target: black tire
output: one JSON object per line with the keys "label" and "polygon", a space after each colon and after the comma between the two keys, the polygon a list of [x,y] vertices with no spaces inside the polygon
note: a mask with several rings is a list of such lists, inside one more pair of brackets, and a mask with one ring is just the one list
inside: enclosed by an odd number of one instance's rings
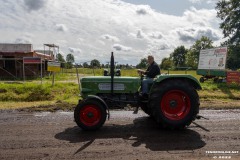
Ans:
{"label": "black tire", "polygon": [[151,113],[146,103],[142,103],[140,106],[143,112],[144,111],[147,115],[151,116]]}
{"label": "black tire", "polygon": [[204,83],[205,79],[204,81],[204,77],[202,77],[198,80],[202,83]]}
{"label": "black tire", "polygon": [[99,102],[100,101],[94,100],[88,100],[82,102],[77,105],[74,111],[74,117],[75,121],[80,128],[84,130],[96,130],[100,128],[105,123],[107,114],[104,105]]}
{"label": "black tire", "polygon": [[177,80],[168,80],[170,81],[160,84],[156,85],[152,90],[151,94],[150,95],[150,100],[149,105],[152,113],[151,113],[154,118],[163,128],[177,129],[181,129],[191,124],[192,121],[195,120],[197,113],[198,115],[199,109],[199,98],[198,94],[194,88],[186,82],[185,81]]}

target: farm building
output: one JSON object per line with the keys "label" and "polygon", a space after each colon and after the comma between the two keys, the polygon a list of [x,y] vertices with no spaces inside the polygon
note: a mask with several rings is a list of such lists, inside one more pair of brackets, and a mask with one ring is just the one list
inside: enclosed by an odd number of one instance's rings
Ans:
{"label": "farm building", "polygon": [[[33,50],[32,44],[9,44],[4,43],[0,44],[0,79],[17,79],[32,78],[36,78],[46,74],[47,72],[47,62],[50,61],[54,61],[55,57],[55,55],[53,51],[51,51],[50,48],[55,48],[56,46],[59,50],[59,47],[53,44],[44,44],[44,50],[39,50],[37,51]],[[49,49],[49,50],[45,51],[45,46],[49,47]]]}

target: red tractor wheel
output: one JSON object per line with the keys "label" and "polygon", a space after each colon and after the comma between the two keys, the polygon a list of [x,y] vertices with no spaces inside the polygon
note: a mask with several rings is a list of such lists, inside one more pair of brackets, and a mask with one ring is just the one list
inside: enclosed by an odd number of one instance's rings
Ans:
{"label": "red tractor wheel", "polygon": [[96,130],[98,129],[105,123],[106,119],[106,114],[107,116],[106,110],[102,104],[95,100],[88,100],[86,101],[81,102],[83,103],[78,104],[74,111],[74,119],[78,126],[84,130]]}
{"label": "red tractor wheel", "polygon": [[155,87],[150,95],[150,107],[152,114],[156,121],[162,125],[164,127],[175,129],[179,128],[183,128],[191,124],[191,123],[196,117],[199,111],[199,97],[195,89],[186,82],[185,81],[175,80],[169,80],[169,81],[159,85]]}

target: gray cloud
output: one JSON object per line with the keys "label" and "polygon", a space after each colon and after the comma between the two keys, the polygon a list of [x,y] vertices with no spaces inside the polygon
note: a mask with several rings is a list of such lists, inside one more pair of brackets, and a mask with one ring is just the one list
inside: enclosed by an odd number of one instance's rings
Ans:
{"label": "gray cloud", "polygon": [[200,29],[196,28],[197,29],[189,28],[185,29],[187,28],[183,29],[180,29],[176,31],[178,35],[180,40],[186,42],[192,42],[197,41],[195,40],[202,38],[200,37],[204,36],[208,37],[214,41],[220,40],[220,38],[221,38],[217,32],[210,28],[198,28]]}
{"label": "gray cloud", "polygon": [[137,14],[140,15],[146,15],[151,13],[152,11],[151,7],[147,5],[138,5],[136,11]]}
{"label": "gray cloud", "polygon": [[167,50],[171,48],[166,44],[161,44],[158,46],[158,50]]}
{"label": "gray cloud", "polygon": [[136,37],[141,39],[144,38],[143,34],[141,30],[138,30],[137,33]]}
{"label": "gray cloud", "polygon": [[81,53],[81,49],[77,48],[74,48],[70,47],[68,48],[71,53]]}
{"label": "gray cloud", "polygon": [[65,32],[69,30],[68,29],[64,24],[56,24],[56,30],[59,31]]}
{"label": "gray cloud", "polygon": [[47,1],[48,0],[24,0],[24,2],[26,6],[29,10],[38,10],[42,8],[46,5]]}
{"label": "gray cloud", "polygon": [[162,39],[163,37],[162,33],[158,32],[154,32],[150,34],[149,33],[149,37],[150,37],[154,39]]}
{"label": "gray cloud", "polygon": [[108,34],[104,34],[106,35],[102,35],[101,38],[101,39],[108,40],[114,42],[118,42],[119,40],[119,38]]}
{"label": "gray cloud", "polygon": [[137,9],[136,12],[138,15],[146,15],[147,14],[147,10],[143,8],[139,8],[141,9]]}

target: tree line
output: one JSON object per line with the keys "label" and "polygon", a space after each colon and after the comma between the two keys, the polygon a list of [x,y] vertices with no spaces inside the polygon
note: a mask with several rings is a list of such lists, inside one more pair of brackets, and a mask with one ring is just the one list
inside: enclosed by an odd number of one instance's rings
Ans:
{"label": "tree line", "polygon": [[[70,69],[74,67],[80,68],[84,67],[82,68],[109,68],[110,66],[110,64],[109,63],[105,64],[101,64],[99,60],[95,59],[92,60],[88,62],[85,62],[81,64],[74,64],[75,60],[74,54],[73,56],[70,52],[66,57],[66,61],[64,57],[61,53],[58,53],[56,57],[56,60],[61,63],[62,68],[65,68]],[[128,64],[116,64],[116,68],[121,69],[128,69],[133,68],[133,66]]]}
{"label": "tree line", "polygon": [[198,40],[196,40],[194,44],[188,49],[184,46],[179,46],[172,52],[168,58],[163,58],[161,62],[160,67],[163,69],[175,69],[184,67],[186,68],[197,69],[198,65],[200,50],[205,49],[209,49],[215,47],[213,46],[213,42],[210,38],[203,36]]}

